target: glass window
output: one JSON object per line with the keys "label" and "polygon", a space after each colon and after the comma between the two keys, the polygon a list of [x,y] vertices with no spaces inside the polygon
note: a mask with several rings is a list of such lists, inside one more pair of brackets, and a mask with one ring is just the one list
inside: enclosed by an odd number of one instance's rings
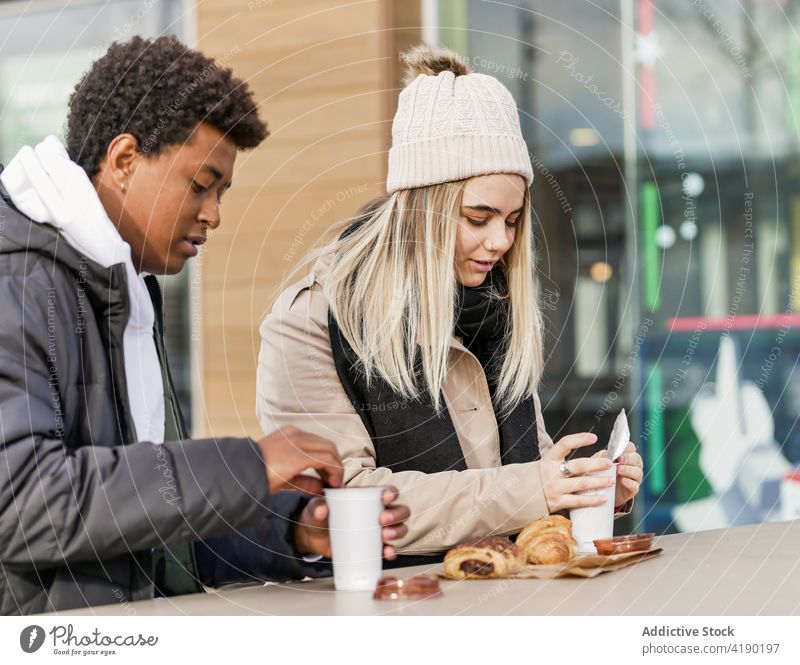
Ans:
{"label": "glass window", "polygon": [[797,183],[798,155],[798,25],[800,3],[725,2],[714,0],[674,3],[637,1],[639,185],[641,207],[638,222],[643,312],[655,322],[655,331],[644,343],[642,365],[644,380],[642,432],[650,465],[645,491],[649,522],[657,529],[697,530],[781,518],[779,497],[782,478],[800,458],[797,361],[800,356],[796,299],[800,248]]}
{"label": "glass window", "polygon": [[546,419],[552,435],[589,430],[608,435],[613,419],[599,417],[605,396],[612,390],[619,367],[619,324],[627,299],[621,274],[625,255],[625,220],[622,160],[625,110],[623,106],[619,1],[550,3],[539,0],[517,0],[502,3],[472,0],[440,3],[440,40],[466,54],[473,70],[497,76],[511,91],[519,106],[523,130],[532,155],[541,288],[547,324],[547,363],[542,395]]}
{"label": "glass window", "polygon": [[[65,4],[55,3],[3,2],[0,7],[0,107],[0,163],[6,164],[23,145],[35,145],[50,133],[62,138],[69,97],[75,85],[93,61],[102,56],[112,41],[125,41],[135,35],[147,37],[170,33],[184,39],[183,5],[180,0],[119,0],[114,2],[92,1]],[[191,424],[191,382],[189,316],[189,280],[185,274],[164,280],[167,345],[173,375],[184,415]]]}
{"label": "glass window", "polygon": [[547,322],[546,371],[541,393],[550,434],[595,430],[603,442],[620,407],[632,409],[635,437],[645,458],[647,477],[636,507],[639,529],[690,530],[778,518],[781,475],[800,460],[800,372],[796,369],[800,351],[800,196],[798,192],[800,100],[800,0],[731,3],[724,0],[567,0],[557,3],[540,0],[463,0],[439,3],[439,40],[468,56],[473,69],[497,76],[515,94],[533,161],[542,302]]}

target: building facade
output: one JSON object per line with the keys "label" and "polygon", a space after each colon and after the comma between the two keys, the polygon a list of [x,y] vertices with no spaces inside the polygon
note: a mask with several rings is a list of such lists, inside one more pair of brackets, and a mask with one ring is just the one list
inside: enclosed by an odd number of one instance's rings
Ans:
{"label": "building facade", "polygon": [[500,77],[516,97],[532,157],[541,296],[547,322],[547,363],[542,390],[545,418],[553,437],[587,429],[607,437],[616,412],[626,407],[648,471],[630,528],[664,531],[697,529],[780,518],[779,491],[784,471],[800,461],[799,291],[800,287],[800,142],[800,1],[626,0],[434,0],[334,2],[327,0],[142,0],[42,2],[0,2],[0,109],[0,162],[7,161],[21,145],[61,131],[68,93],[83,70],[115,39],[171,32],[230,67],[251,85],[272,134],[261,148],[238,156],[234,188],[225,196],[222,225],[188,272],[165,282],[170,350],[184,405],[197,435],[261,435],[254,413],[258,326],[277,291],[323,231],[384,190],[391,121],[401,80],[398,52],[423,40],[449,45],[467,58],[474,70]]}

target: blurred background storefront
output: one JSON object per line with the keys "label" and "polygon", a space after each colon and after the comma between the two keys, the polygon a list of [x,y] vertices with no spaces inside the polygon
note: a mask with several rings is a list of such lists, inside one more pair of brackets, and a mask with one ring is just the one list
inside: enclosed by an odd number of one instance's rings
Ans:
{"label": "blurred background storefront", "polygon": [[641,496],[623,529],[667,531],[699,529],[780,518],[780,481],[800,459],[800,335],[800,0],[562,0],[365,0],[361,1],[207,0],[197,3],[167,0],[54,2],[0,2],[0,162],[6,162],[19,146],[61,129],[68,94],[78,77],[112,40],[171,32],[215,57],[251,83],[273,134],[262,148],[239,156],[234,187],[226,198],[222,225],[192,270],[166,283],[171,355],[195,433],[260,435],[254,413],[258,325],[277,287],[324,230],[383,192],[391,120],[401,75],[396,54],[421,40],[449,45],[467,58],[474,69],[500,77],[516,97],[532,156],[542,299],[547,321],[547,364],[542,396],[546,421],[552,436],[592,429],[605,439],[617,412],[626,407],[648,471]]}
{"label": "blurred background storefront", "polygon": [[800,3],[793,1],[638,0],[469,2],[439,2],[440,39],[468,55],[475,68],[504,78],[522,106],[526,132],[533,155],[544,305],[549,323],[548,361],[543,394],[547,423],[553,435],[592,429],[605,438],[620,407],[629,409],[648,472],[635,518],[639,529],[662,531],[710,528],[782,517],[778,502],[781,480],[800,459],[800,375],[799,371],[800,201],[798,197],[800,92]]}

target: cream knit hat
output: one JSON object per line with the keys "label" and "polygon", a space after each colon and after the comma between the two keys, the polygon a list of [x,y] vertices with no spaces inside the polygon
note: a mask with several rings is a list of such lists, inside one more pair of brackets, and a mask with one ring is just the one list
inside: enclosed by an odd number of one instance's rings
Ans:
{"label": "cream knit hat", "polygon": [[402,56],[408,67],[407,86],[400,94],[392,129],[392,142],[388,162],[387,190],[389,194],[398,190],[466,179],[474,176],[495,173],[514,173],[524,177],[528,186],[532,183],[533,175],[530,157],[521,132],[516,104],[507,88],[494,77],[478,73],[472,73],[464,61],[451,50],[418,46]]}

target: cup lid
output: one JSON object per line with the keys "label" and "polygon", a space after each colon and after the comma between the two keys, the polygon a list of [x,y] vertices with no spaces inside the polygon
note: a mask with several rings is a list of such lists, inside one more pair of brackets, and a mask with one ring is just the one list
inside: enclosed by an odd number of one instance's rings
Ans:
{"label": "cup lid", "polygon": [[388,489],[388,485],[381,485],[377,486],[346,486],[335,488],[324,487],[323,491],[326,496],[351,496],[356,497],[361,494],[364,495],[369,495],[377,492],[382,495],[385,490]]}

